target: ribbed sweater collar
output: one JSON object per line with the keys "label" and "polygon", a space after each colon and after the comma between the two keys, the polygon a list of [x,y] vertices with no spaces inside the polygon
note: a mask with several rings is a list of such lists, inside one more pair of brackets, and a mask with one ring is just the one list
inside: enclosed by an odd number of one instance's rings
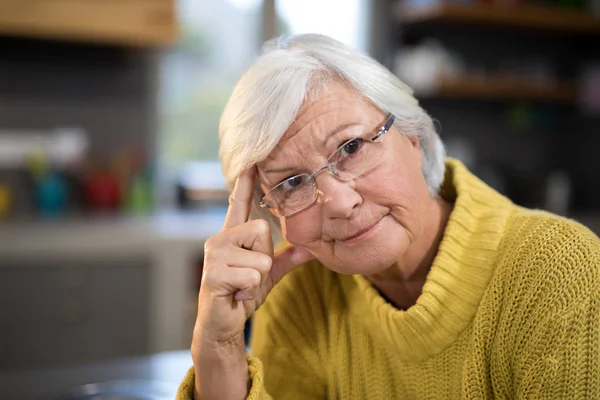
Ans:
{"label": "ribbed sweater collar", "polygon": [[440,193],[445,199],[454,203],[442,240],[422,292],[415,305],[405,311],[397,309],[387,302],[364,276],[356,275],[342,278],[343,287],[348,299],[351,312],[362,321],[385,342],[397,350],[401,358],[407,361],[421,361],[438,354],[450,345],[472,321],[495,267],[499,244],[503,234],[506,222],[513,207],[510,201],[492,189],[468,171],[464,165],[457,160],[447,159],[446,164],[446,174]]}

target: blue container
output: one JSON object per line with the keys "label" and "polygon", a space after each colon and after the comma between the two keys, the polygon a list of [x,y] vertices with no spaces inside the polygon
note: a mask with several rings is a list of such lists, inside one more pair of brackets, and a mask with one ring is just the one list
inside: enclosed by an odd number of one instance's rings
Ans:
{"label": "blue container", "polygon": [[41,214],[46,217],[58,217],[64,215],[66,211],[68,202],[68,186],[65,178],[56,172],[48,172],[42,176],[37,185],[37,198],[38,208]]}

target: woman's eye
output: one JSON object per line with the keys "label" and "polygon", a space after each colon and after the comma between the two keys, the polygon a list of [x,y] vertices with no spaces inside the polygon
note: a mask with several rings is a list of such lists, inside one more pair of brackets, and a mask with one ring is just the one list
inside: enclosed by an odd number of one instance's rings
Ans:
{"label": "woman's eye", "polygon": [[350,155],[356,153],[360,148],[362,144],[362,140],[360,139],[354,139],[349,141],[342,145],[342,150],[341,150],[343,155]]}
{"label": "woman's eye", "polygon": [[305,177],[301,175],[298,175],[287,179],[283,181],[283,185],[282,185],[285,190],[291,190],[295,188],[303,183],[305,179]]}

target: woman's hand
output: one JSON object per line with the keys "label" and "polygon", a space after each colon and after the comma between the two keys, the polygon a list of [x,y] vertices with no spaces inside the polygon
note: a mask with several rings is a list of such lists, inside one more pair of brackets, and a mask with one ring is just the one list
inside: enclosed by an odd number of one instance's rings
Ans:
{"label": "woman's hand", "polygon": [[[243,361],[245,367],[243,334],[245,323],[264,301],[271,289],[283,276],[296,267],[312,258],[308,251],[292,246],[274,255],[272,239],[268,223],[264,220],[248,221],[252,203],[256,170],[255,166],[241,174],[230,197],[229,208],[222,231],[205,242],[204,266],[199,295],[198,311],[192,345],[192,353],[196,370],[196,393],[205,392],[216,393],[205,386],[211,384],[207,378],[222,366],[232,379],[236,374],[231,374],[231,369],[243,368],[239,364]],[[240,383],[247,390],[247,368],[245,381],[241,382],[230,382],[235,386]],[[224,382],[221,374],[220,384],[222,391]]]}
{"label": "woman's hand", "polygon": [[252,203],[256,168],[254,167],[241,174],[230,197],[230,203],[224,226],[220,233],[208,239],[205,244],[204,265],[200,291],[197,324],[198,334],[215,341],[227,341],[243,332],[246,320],[253,314],[264,301],[271,288],[286,274],[297,266],[310,259],[310,253],[300,248],[290,247],[276,255],[273,254],[273,243],[268,223],[264,220],[248,221]]}

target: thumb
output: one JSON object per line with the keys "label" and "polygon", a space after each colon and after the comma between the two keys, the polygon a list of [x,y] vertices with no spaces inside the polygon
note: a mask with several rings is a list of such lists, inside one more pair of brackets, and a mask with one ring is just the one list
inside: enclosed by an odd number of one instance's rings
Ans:
{"label": "thumb", "polygon": [[300,265],[313,259],[313,255],[305,249],[295,246],[290,246],[274,255],[272,267],[269,274],[273,286],[277,284],[285,275]]}

